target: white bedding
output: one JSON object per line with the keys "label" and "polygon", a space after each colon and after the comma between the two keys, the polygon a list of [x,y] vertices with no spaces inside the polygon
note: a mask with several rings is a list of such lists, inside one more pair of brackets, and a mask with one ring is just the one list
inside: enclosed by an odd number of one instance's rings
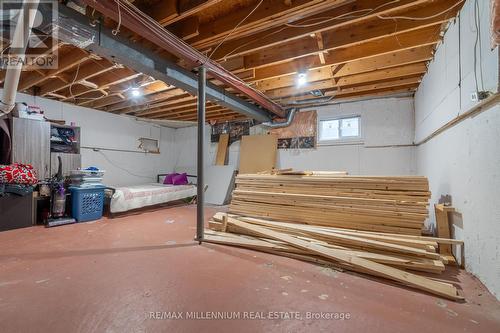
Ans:
{"label": "white bedding", "polygon": [[175,185],[177,186],[155,183],[149,184],[117,188],[111,199],[110,208],[110,212],[113,213],[124,212],[130,210],[177,200],[193,196],[195,196],[197,191],[195,185]]}

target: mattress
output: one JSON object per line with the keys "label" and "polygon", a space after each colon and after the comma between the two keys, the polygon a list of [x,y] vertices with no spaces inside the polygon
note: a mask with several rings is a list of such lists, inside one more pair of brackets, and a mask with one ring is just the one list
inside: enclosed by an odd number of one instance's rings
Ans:
{"label": "mattress", "polygon": [[124,212],[130,210],[158,204],[169,202],[193,196],[195,196],[197,191],[195,185],[175,185],[177,186],[155,183],[117,188],[111,199],[110,206],[110,212],[115,213]]}

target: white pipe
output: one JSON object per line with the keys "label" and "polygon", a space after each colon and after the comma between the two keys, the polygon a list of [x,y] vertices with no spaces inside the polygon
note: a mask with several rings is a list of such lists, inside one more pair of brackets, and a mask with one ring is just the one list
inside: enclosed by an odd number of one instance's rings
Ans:
{"label": "white pipe", "polygon": [[[23,9],[19,14],[13,37],[11,41],[11,46],[22,46],[22,51],[17,56],[19,60],[16,64],[7,66],[6,74],[4,82],[3,95],[2,99],[0,102],[0,118],[11,112],[15,105],[17,90],[23,65],[26,56],[25,52],[27,47],[28,42],[35,19],[38,6],[40,0],[29,0],[24,3]],[[26,15],[23,14],[28,11],[27,20],[25,20]]]}

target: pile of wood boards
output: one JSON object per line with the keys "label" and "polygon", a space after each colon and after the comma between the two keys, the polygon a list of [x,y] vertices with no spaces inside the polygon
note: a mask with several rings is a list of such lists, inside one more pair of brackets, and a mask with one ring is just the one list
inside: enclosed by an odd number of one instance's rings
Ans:
{"label": "pile of wood boards", "polygon": [[305,175],[297,174],[250,174],[238,175],[229,212],[247,216],[292,222],[362,230],[413,235],[420,235],[425,220],[428,216],[428,203],[430,195],[428,182],[425,177],[413,176],[386,177],[382,176],[350,176],[335,172],[313,172]]}
{"label": "pile of wood boards", "polygon": [[442,273],[445,269],[446,259],[436,252],[437,244],[462,244],[457,240],[436,238],[430,237],[373,232],[303,224],[281,222],[224,213],[217,213],[209,222],[209,230],[205,230],[204,241],[247,248],[321,264],[328,264],[344,269],[389,279],[398,283],[454,300],[463,299],[452,284],[419,275],[408,271],[431,273]]}

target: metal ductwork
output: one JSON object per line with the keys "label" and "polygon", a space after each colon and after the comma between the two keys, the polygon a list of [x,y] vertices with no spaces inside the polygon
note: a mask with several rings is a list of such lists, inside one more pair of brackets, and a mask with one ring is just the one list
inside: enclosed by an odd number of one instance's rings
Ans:
{"label": "metal ductwork", "polygon": [[34,23],[39,2],[39,0],[32,0],[30,1],[26,1],[23,5],[23,10],[19,12],[17,22],[11,42],[11,47],[16,50],[16,54],[8,54],[17,56],[19,58],[15,65],[8,65],[4,82],[2,101],[0,101],[0,119],[9,113],[10,113],[15,106],[18,86],[22,69],[26,54],[25,53],[32,28]]}
{"label": "metal ductwork", "polygon": [[297,108],[294,108],[289,111],[286,121],[282,122],[265,122],[259,125],[261,125],[270,128],[282,128],[290,126],[290,125],[293,121],[295,115],[297,111]]}

